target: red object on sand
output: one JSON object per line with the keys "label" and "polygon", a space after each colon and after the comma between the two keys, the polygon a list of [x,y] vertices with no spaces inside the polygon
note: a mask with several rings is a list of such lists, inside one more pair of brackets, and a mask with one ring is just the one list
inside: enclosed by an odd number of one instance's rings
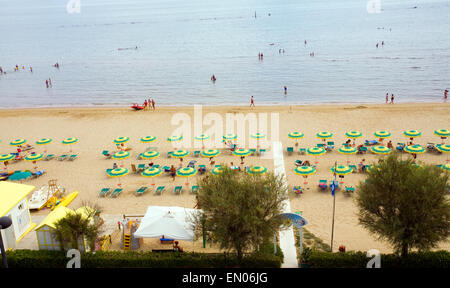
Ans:
{"label": "red object on sand", "polygon": [[142,110],[146,107],[144,105],[134,104],[130,107],[136,110]]}

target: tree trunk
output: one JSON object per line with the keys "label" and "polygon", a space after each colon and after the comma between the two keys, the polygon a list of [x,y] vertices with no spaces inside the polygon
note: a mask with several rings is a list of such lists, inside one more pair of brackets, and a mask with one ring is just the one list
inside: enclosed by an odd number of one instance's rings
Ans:
{"label": "tree trunk", "polygon": [[401,257],[406,258],[408,254],[408,245],[405,243],[403,243],[402,246]]}

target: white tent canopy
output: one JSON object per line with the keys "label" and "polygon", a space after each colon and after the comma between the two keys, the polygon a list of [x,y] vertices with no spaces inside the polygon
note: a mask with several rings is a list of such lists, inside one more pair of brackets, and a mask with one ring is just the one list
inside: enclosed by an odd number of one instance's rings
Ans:
{"label": "white tent canopy", "polygon": [[138,229],[134,234],[135,237],[142,238],[160,238],[163,234],[165,238],[181,240],[193,241],[194,235],[194,229],[193,225],[189,220],[193,218],[192,216],[202,211],[200,210],[181,207],[155,206],[149,206],[146,213],[141,222]]}

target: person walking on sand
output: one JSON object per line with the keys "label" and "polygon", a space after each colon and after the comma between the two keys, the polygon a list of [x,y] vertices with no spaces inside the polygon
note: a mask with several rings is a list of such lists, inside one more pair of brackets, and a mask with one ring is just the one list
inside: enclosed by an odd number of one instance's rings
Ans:
{"label": "person walking on sand", "polygon": [[391,94],[391,104],[394,104],[394,94]]}
{"label": "person walking on sand", "polygon": [[154,111],[156,109],[155,104],[155,102],[153,98],[152,101],[152,107]]}
{"label": "person walking on sand", "polygon": [[251,106],[255,107],[254,100],[253,96],[251,96],[251,102],[250,107],[253,107]]}

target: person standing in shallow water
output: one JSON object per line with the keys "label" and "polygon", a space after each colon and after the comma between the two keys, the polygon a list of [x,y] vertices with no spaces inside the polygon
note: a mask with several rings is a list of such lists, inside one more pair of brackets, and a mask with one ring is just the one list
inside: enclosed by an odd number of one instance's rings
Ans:
{"label": "person standing in shallow water", "polygon": [[253,96],[251,96],[251,102],[250,107],[253,107],[251,106],[255,107],[254,100]]}
{"label": "person standing in shallow water", "polygon": [[386,104],[388,104],[389,100],[389,93],[386,93]]}
{"label": "person standing in shallow water", "polygon": [[446,103],[448,96],[448,92],[447,88],[444,92],[444,100]]}
{"label": "person standing in shallow water", "polygon": [[391,94],[391,104],[394,104],[394,94]]}

